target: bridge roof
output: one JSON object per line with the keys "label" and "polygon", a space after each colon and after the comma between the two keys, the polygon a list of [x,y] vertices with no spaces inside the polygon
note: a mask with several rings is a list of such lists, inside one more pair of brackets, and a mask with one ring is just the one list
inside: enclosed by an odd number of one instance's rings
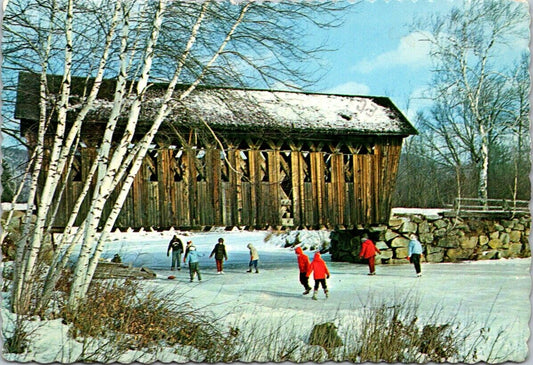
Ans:
{"label": "bridge roof", "polygon": [[[247,131],[269,130],[274,133],[281,132],[304,132],[321,133],[329,135],[376,135],[405,136],[416,134],[416,130],[389,98],[383,97],[339,95],[290,91],[283,91],[200,86],[181,101],[180,96],[187,85],[182,85],[176,89],[171,103],[172,111],[165,122],[185,126],[203,125],[203,120],[215,129]],[[15,118],[38,121],[38,77],[25,74],[20,75]],[[87,119],[96,122],[105,122],[111,111],[114,80],[106,80],[92,110],[87,114]],[[140,117],[141,123],[148,123],[154,119],[162,102],[165,84],[156,84],[147,91]],[[83,98],[76,96],[77,88],[73,86],[73,97],[71,97],[71,110],[81,109]],[[58,80],[59,76],[49,76],[56,81],[49,84],[59,84]],[[74,78],[73,83],[85,81]],[[133,97],[125,103],[131,105]],[[34,89],[34,96],[28,93]]]}

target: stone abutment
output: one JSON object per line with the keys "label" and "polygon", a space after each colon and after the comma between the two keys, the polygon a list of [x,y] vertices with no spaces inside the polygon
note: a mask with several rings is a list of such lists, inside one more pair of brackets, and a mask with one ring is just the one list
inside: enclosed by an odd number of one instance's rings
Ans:
{"label": "stone abutment", "polygon": [[374,241],[381,252],[376,258],[376,263],[383,264],[398,264],[407,263],[409,235],[415,232],[424,248],[424,257],[422,261],[435,263],[446,262],[455,262],[463,260],[485,260],[507,258],[530,257],[531,254],[529,240],[531,217],[526,215],[512,217],[480,216],[459,217],[445,211],[412,212],[407,211],[393,212],[388,224],[351,230],[336,230],[331,233],[330,251],[332,260],[337,261],[360,263],[359,255],[362,235],[367,234]]}

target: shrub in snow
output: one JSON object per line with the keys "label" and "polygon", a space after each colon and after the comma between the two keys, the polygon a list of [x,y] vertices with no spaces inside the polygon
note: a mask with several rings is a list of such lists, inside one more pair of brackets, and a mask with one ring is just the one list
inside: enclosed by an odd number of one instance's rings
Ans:
{"label": "shrub in snow", "polygon": [[[225,361],[223,354],[227,353],[224,348],[230,346],[234,337],[230,334],[226,334],[211,324],[211,320],[204,314],[196,311],[178,295],[162,297],[155,292],[145,292],[139,282],[130,280],[115,280],[117,281],[92,282],[87,298],[75,313],[64,312],[63,316],[70,325],[70,337],[86,342],[90,339],[97,339],[83,347],[91,350],[83,353],[81,357],[83,361],[107,361],[121,356],[127,352],[133,350],[151,353],[160,348],[176,346],[187,346],[205,354],[199,361]],[[113,344],[113,350],[108,349],[104,352],[94,341],[101,343]]]}
{"label": "shrub in snow", "polygon": [[309,340],[309,344],[314,345],[318,345],[326,349],[342,346],[343,342],[337,333],[337,327],[331,322],[328,322],[320,324],[316,324],[313,328],[311,332]]}

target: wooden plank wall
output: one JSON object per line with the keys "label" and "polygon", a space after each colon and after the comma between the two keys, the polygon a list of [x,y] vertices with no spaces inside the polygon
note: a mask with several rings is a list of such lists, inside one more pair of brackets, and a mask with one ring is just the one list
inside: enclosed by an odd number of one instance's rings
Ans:
{"label": "wooden plank wall", "polygon": [[381,189],[378,199],[378,206],[381,214],[377,218],[379,221],[388,222],[391,207],[395,184],[398,172],[399,162],[402,144],[402,139],[389,139],[384,144],[377,146],[378,154],[380,157],[379,162],[379,166],[376,170],[380,172],[380,178],[379,185]]}
{"label": "wooden plank wall", "polygon": [[[118,228],[139,227],[198,229],[214,226],[267,227],[280,227],[284,223],[295,227],[320,228],[350,227],[388,222],[402,141],[401,138],[391,138],[376,146],[371,154],[344,154],[337,151],[301,151],[297,145],[289,154],[285,168],[290,170],[288,180],[292,187],[290,194],[282,191],[281,182],[285,173],[281,169],[282,158],[279,150],[262,151],[257,148],[241,151],[234,147],[227,151],[227,157],[234,168],[227,168],[218,148],[207,149],[202,158],[197,159],[198,149],[187,149],[180,150],[161,148],[146,161],[137,176],[116,224]],[[61,226],[66,223],[68,213],[81,189],[81,181],[70,183],[63,197],[56,225]],[[83,179],[87,174],[87,170],[94,157],[94,149],[81,149]],[[282,222],[281,213],[288,210],[291,218]],[[290,206],[282,207],[282,199],[286,204],[289,194],[292,198]],[[103,215],[104,219],[109,213],[110,206],[106,206]],[[88,206],[87,200],[82,207],[87,212]]]}

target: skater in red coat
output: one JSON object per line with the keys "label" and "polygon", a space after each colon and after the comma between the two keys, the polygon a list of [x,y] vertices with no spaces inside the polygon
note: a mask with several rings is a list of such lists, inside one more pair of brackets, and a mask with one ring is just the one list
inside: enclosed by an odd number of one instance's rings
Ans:
{"label": "skater in red coat", "polygon": [[306,295],[310,292],[311,288],[309,285],[309,281],[307,273],[310,265],[310,261],[307,255],[303,251],[301,247],[296,247],[295,252],[297,256],[299,271],[299,278],[300,282],[304,287],[305,290],[302,295]]}
{"label": "skater in red coat", "polygon": [[326,278],[330,278],[330,273],[325,262],[321,257],[320,252],[317,251],[314,256],[313,260],[311,263],[307,272],[307,276],[308,278],[313,271],[313,276],[315,281],[314,288],[314,292],[312,298],[313,300],[317,300],[317,294],[319,286],[321,284],[327,299],[328,297],[328,291],[327,287]]}
{"label": "skater in red coat", "polygon": [[362,244],[360,254],[359,253],[360,258],[366,259],[368,261],[369,271],[370,271],[368,275],[375,275],[375,257],[376,253],[381,253],[379,249],[375,246],[374,242],[364,235],[362,239]]}

